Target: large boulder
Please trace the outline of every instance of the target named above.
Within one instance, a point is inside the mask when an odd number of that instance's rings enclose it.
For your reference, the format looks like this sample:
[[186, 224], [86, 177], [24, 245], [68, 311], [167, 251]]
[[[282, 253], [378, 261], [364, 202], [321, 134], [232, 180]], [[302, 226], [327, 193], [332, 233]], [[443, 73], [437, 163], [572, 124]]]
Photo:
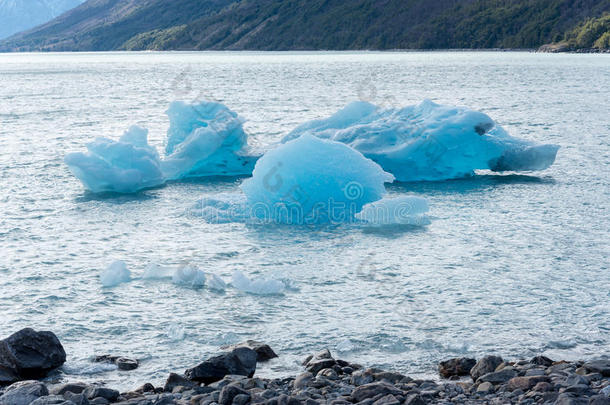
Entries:
[[610, 359], [601, 359], [597, 360], [590, 361], [584, 364], [584, 367], [591, 372], [601, 373], [605, 377], [610, 377]]
[[480, 377], [486, 374], [494, 372], [499, 365], [503, 362], [502, 358], [498, 356], [489, 355], [480, 359], [473, 367], [470, 372], [473, 381], [477, 381]]
[[36, 381], [21, 381], [15, 383], [8, 387], [4, 394], [0, 398], [0, 405], [27, 405], [41, 397], [49, 395], [48, 389], [46, 387], [43, 383]]
[[186, 370], [185, 375], [188, 379], [201, 383], [209, 384], [220, 380], [227, 375], [242, 375], [251, 378], [255, 372], [258, 355], [256, 351], [246, 347], [240, 347], [228, 352], [209, 358], [197, 366]]
[[38, 332], [30, 328], [26, 328], [17, 332], [5, 339], [0, 341], [0, 384], [8, 384], [22, 380], [41, 378], [46, 376], [48, 372], [62, 365], [66, 360], [66, 354], [62, 345], [56, 335], [51, 332], [45, 331]]
[[256, 351], [258, 356], [257, 359], [258, 362], [264, 362], [279, 357], [272, 349], [269, 345], [258, 341], [251, 340], [247, 340], [247, 341], [233, 345], [220, 347], [224, 350], [231, 351], [240, 347], [246, 347]]
[[464, 376], [469, 375], [470, 371], [474, 367], [476, 363], [476, 359], [462, 357], [460, 358], [455, 358], [440, 362], [438, 367], [440, 375], [444, 378], [448, 378], [456, 376]]

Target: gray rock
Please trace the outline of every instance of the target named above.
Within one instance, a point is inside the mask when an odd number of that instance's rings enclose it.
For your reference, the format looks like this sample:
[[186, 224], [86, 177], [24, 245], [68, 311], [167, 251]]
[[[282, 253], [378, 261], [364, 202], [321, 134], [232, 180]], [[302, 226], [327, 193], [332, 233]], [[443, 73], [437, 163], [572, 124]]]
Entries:
[[252, 397], [248, 394], [239, 394], [235, 396], [232, 403], [234, 405], [244, 405], [250, 402], [251, 398]]
[[[98, 397], [89, 401], [90, 405], [107, 405], [111, 402], [106, 399], [102, 397]], [[157, 403], [156, 401], [155, 403]]]
[[0, 398], [0, 405], [27, 405], [41, 397], [49, 395], [48, 389], [46, 387], [43, 383], [36, 381], [20, 381], [22, 382], [17, 382], [8, 387], [4, 393]]
[[610, 405], [610, 398], [603, 395], [597, 395], [592, 397], [591, 397], [589, 401], [589, 405]]
[[231, 384], [222, 388], [219, 398], [219, 405], [231, 405], [235, 397], [239, 395], [246, 395], [250, 399], [250, 393], [244, 390], [235, 384]]
[[385, 396], [389, 394], [397, 395], [401, 395], [403, 392], [397, 388], [390, 384], [383, 382], [375, 382], [368, 384], [362, 385], [354, 389], [351, 395], [353, 402], [359, 402], [366, 399], [374, 397], [378, 395]]
[[83, 391], [83, 395], [93, 403], [91, 400], [98, 398], [102, 398], [110, 402], [113, 402], [117, 400], [120, 394], [119, 391], [110, 388], [102, 387], [95, 387], [91, 386], [93, 387], [89, 387]]
[[331, 368], [337, 363], [334, 359], [317, 359], [313, 358], [307, 365], [305, 369], [315, 375], [322, 369]]
[[573, 374], [566, 379], [565, 384], [566, 386], [579, 385], [589, 385], [589, 380], [582, 376], [577, 374]]
[[56, 395], [63, 395], [68, 392], [79, 394], [83, 392], [89, 385], [85, 383], [81, 382], [76, 382], [74, 383], [69, 383], [57, 386], [51, 389], [49, 393]]
[[51, 332], [45, 331], [37, 332], [30, 328], [26, 328], [17, 332], [5, 339], [0, 341], [0, 384], [6, 384], [21, 380], [40, 378], [44, 377], [52, 370], [62, 365], [66, 360], [66, 354], [62, 345], [56, 335]]
[[404, 403], [406, 405], [426, 405], [426, 401], [419, 395], [417, 394], [413, 394], [408, 396]]
[[373, 370], [369, 369], [361, 369], [357, 370], [351, 374], [350, 381], [351, 384], [357, 386], [372, 383], [374, 380], [373, 374], [374, 374]]
[[409, 377], [396, 372], [379, 372], [373, 374], [374, 381], [386, 381], [392, 384], [403, 383], [408, 383], [414, 380]]
[[401, 402], [394, 395], [390, 394], [387, 395], [382, 397], [374, 402], [373, 401], [373, 405], [399, 405]]
[[191, 380], [208, 384], [221, 380], [224, 376], [232, 374], [252, 377], [255, 373], [258, 354], [253, 350], [246, 347], [241, 347], [235, 349], [230, 352], [215, 356], [210, 358], [193, 368], [186, 370], [185, 375]]
[[295, 380], [294, 381], [294, 388], [297, 389], [302, 389], [306, 387], [313, 379], [313, 374], [309, 372], [305, 372], [297, 376]]
[[504, 383], [508, 381], [517, 375], [517, 372], [514, 370], [505, 368], [499, 371], [486, 374], [483, 375], [477, 379], [477, 383], [485, 382], [489, 382], [493, 384], [499, 384]]
[[576, 384], [560, 390], [560, 392], [567, 393], [572, 393], [578, 395], [582, 395], [588, 393], [590, 389], [588, 385], [582, 384]]
[[75, 393], [68, 391], [66, 391], [63, 395], [63, 397], [67, 400], [71, 402], [75, 405], [89, 405], [89, 401], [83, 393]]
[[175, 388], [179, 386], [188, 387], [193, 387], [198, 386], [190, 380], [184, 377], [174, 373], [170, 373], [165, 383], [163, 390], [166, 392], [172, 392]]
[[542, 382], [548, 382], [548, 378], [545, 374], [544, 376], [533, 376], [515, 377], [510, 379], [507, 384], [507, 389], [511, 391], [516, 391], [514, 390], [520, 389], [524, 391], [528, 391], [539, 383]]
[[30, 403], [30, 405], [52, 405], [61, 404], [67, 401], [66, 400], [62, 395], [50, 395], [48, 396], [44, 396], [37, 399]]
[[610, 377], [610, 359], [603, 359], [601, 360], [597, 360], [586, 362], [583, 366], [591, 372], [599, 373], [606, 377]]
[[503, 360], [500, 356], [486, 356], [480, 359], [473, 367], [470, 372], [473, 381], [477, 381], [481, 376], [494, 372], [496, 369], [503, 361]]
[[554, 405], [586, 405], [587, 403], [586, 399], [581, 398], [577, 398], [571, 395], [567, 394], [563, 393], [565, 394], [560, 394], [557, 399], [554, 403]]
[[444, 378], [449, 378], [455, 376], [464, 376], [468, 375], [477, 362], [475, 359], [469, 358], [461, 357], [459, 358], [455, 358], [440, 362], [438, 366], [439, 374]]
[[487, 394], [492, 392], [494, 391], [494, 387], [492, 383], [488, 382], [483, 382], [477, 386], [477, 393]]
[[320, 370], [317, 374], [317, 376], [323, 377], [331, 380], [335, 380], [339, 378], [337, 373], [334, 369], [330, 368]]
[[299, 405], [302, 403], [297, 399], [289, 396], [285, 394], [281, 394], [281, 395], [275, 398], [270, 399], [264, 403], [267, 405]]
[[547, 367], [551, 366], [553, 364], [553, 360], [552, 360], [547, 357], [540, 355], [531, 359], [530, 362], [532, 364]]
[[264, 343], [252, 340], [247, 340], [247, 341], [233, 345], [220, 347], [224, 350], [231, 351], [240, 347], [245, 347], [254, 350], [257, 354], [257, 362], [264, 362], [279, 357], [272, 349], [269, 345]]
[[150, 383], [145, 383], [145, 384], [135, 389], [134, 392], [140, 393], [155, 392], [155, 387]]

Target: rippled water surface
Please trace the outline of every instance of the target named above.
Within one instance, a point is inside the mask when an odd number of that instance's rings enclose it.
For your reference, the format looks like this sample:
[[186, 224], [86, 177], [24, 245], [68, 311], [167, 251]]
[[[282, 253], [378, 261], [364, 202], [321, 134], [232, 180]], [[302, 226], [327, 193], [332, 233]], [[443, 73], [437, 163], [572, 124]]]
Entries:
[[[610, 231], [610, 55], [558, 55], [519, 53], [462, 53], [204, 53], [0, 54], [0, 327], [3, 337], [27, 325], [56, 332], [69, 354], [63, 371], [70, 379], [107, 381], [128, 389], [146, 381], [160, 383], [170, 370], [179, 372], [217, 351], [220, 345], [252, 338], [266, 341], [280, 353], [280, 359], [259, 369], [260, 376], [284, 375], [298, 371], [300, 358], [325, 346], [347, 359], [416, 374], [434, 374], [436, 361], [455, 356], [495, 352], [512, 358], [542, 353], [555, 358], [586, 358], [608, 353], [610, 346], [610, 272], [608, 266]], [[430, 200], [432, 223], [424, 228], [363, 229], [346, 226], [313, 228], [209, 224], [186, 213], [200, 197], [235, 191], [242, 179], [217, 179], [174, 184], [131, 196], [97, 196], [86, 193], [62, 162], [65, 153], [82, 150], [84, 143], [97, 136], [117, 137], [132, 123], [150, 128], [151, 143], [162, 149], [168, 122], [164, 112], [170, 100], [200, 97], [220, 101], [246, 118], [251, 146], [263, 150], [303, 121], [327, 116], [357, 98], [388, 105], [414, 104], [426, 97], [443, 104], [465, 105], [488, 114], [517, 137], [562, 145], [554, 166], [544, 172], [498, 175], [483, 172], [473, 178], [433, 183], [408, 183], [389, 186], [390, 194], [416, 194]], [[135, 281], [112, 288], [101, 288], [99, 273], [114, 259], [124, 259], [136, 278], [151, 261], [170, 266], [191, 262], [228, 280], [235, 269], [247, 275], [289, 278], [294, 287], [281, 296], [253, 296], [229, 289], [223, 294], [173, 285], [170, 281]], [[127, 373], [101, 369], [89, 361], [92, 355], [106, 353], [134, 356], [142, 360], [140, 369]]]

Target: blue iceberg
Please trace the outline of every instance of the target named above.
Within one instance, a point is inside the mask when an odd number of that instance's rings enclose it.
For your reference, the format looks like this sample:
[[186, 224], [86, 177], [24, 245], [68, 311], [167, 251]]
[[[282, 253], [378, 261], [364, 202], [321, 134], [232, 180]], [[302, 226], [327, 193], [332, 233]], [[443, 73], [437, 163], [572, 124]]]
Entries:
[[162, 169], [165, 176], [168, 180], [177, 180], [192, 177], [217, 176], [238, 176], [251, 174], [258, 156], [249, 155], [247, 142], [248, 138], [242, 127], [244, 120], [221, 103], [211, 102], [188, 103], [180, 101], [172, 102], [167, 112], [170, 120], [166, 149], [166, 158], [162, 163]]
[[430, 221], [426, 214], [429, 209], [427, 200], [423, 198], [414, 196], [401, 196], [392, 198], [386, 197], [378, 201], [365, 205], [361, 211], [355, 215], [357, 219], [370, 226], [379, 227], [391, 225], [404, 225], [419, 226], [428, 225]]
[[[512, 137], [486, 114], [461, 107], [442, 106], [427, 100], [419, 104], [398, 109], [382, 109], [365, 102], [354, 102], [327, 119], [310, 121], [298, 127], [285, 137], [281, 146], [268, 152], [263, 158], [251, 152], [241, 117], [220, 103], [203, 101], [194, 103], [172, 102], [167, 112], [170, 122], [164, 159], [160, 158], [155, 148], [147, 143], [147, 129], [133, 126], [117, 141], [101, 137], [87, 145], [87, 153], [70, 153], [64, 159], [70, 170], [90, 191], [129, 193], [161, 185], [170, 180], [212, 176], [255, 176], [243, 184], [250, 205], [290, 209], [296, 208], [293, 200], [297, 200], [302, 211], [293, 218], [300, 222], [313, 215], [322, 218], [313, 222], [329, 220], [333, 214], [328, 203], [351, 203], [350, 208], [338, 211], [350, 217], [380, 194], [378, 185], [369, 189], [368, 176], [380, 170], [391, 173], [398, 181], [441, 180], [469, 176], [479, 169], [498, 171], [543, 170], [554, 162], [559, 146], [550, 144], [542, 145]], [[346, 202], [344, 179], [359, 179], [358, 170], [362, 170], [366, 182], [347, 191], [366, 194]], [[263, 214], [284, 223], [291, 220], [281, 213]], [[216, 212], [225, 210], [220, 200]], [[282, 185], [277, 184], [277, 174], [281, 175]]]
[[284, 138], [284, 143], [306, 134], [347, 144], [382, 166], [384, 170], [393, 174], [398, 181], [442, 180], [473, 175], [476, 169], [486, 169], [500, 171], [542, 170], [553, 164], [559, 147], [555, 145], [542, 145], [512, 137], [486, 114], [462, 107], [442, 106], [426, 100], [419, 104], [398, 109], [383, 109], [366, 102], [353, 102], [329, 118], [311, 121], [299, 126]]
[[178, 180], [194, 177], [217, 176], [238, 176], [251, 174], [258, 156], [249, 154], [246, 135], [242, 128], [243, 120], [222, 104], [204, 101], [196, 103], [172, 102], [167, 112], [170, 119], [165, 159], [161, 159], [156, 149], [147, 142], [148, 130], [135, 126], [131, 127], [118, 141], [100, 137], [87, 145], [88, 153], [69, 153], [64, 160], [69, 169], [83, 184], [89, 190], [96, 193], [106, 192], [129, 193], [162, 185], [169, 180]]
[[156, 149], [147, 144], [147, 130], [133, 125], [117, 142], [106, 138], [98, 138], [87, 145], [88, 153], [71, 153], [65, 156], [65, 162], [70, 170], [83, 184], [89, 190], [96, 193], [107, 192], [130, 193], [136, 191], [161, 185], [166, 181], [161, 169], [160, 159]]
[[338, 223], [350, 221], [361, 210], [364, 205], [381, 199], [386, 192], [384, 183], [394, 181], [393, 176], [385, 171], [377, 164], [356, 150], [338, 142], [322, 139], [307, 134], [282, 145], [268, 152], [257, 162], [251, 178], [244, 181], [240, 187], [246, 196], [249, 215], [264, 222], [269, 222], [293, 224]]

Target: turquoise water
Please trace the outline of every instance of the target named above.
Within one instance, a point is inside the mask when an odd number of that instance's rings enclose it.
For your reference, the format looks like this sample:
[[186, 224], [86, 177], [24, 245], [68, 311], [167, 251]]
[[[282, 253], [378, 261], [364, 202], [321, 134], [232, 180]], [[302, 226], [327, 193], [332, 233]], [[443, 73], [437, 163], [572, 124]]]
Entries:
[[[181, 371], [217, 351], [220, 345], [252, 338], [267, 341], [282, 357], [258, 370], [262, 376], [285, 375], [300, 370], [299, 359], [325, 346], [347, 359], [419, 375], [434, 375], [437, 361], [459, 355], [479, 356], [491, 352], [514, 358], [542, 353], [554, 358], [590, 358], [607, 352], [610, 347], [610, 231], [610, 56], [480, 52], [374, 53], [210, 53], [0, 54], [0, 315], [3, 336], [26, 326], [55, 331], [69, 353], [62, 374], [71, 380], [102, 380], [128, 389], [147, 381], [160, 383], [170, 371]], [[94, 195], [85, 192], [63, 163], [64, 153], [83, 150], [83, 144], [97, 136], [117, 137], [133, 123], [150, 128], [149, 141], [162, 151], [168, 122], [164, 112], [171, 100], [204, 98], [222, 102], [248, 120], [245, 127], [253, 147], [261, 152], [304, 121], [327, 116], [351, 101], [361, 99], [387, 106], [414, 104], [425, 98], [444, 104], [464, 105], [487, 113], [512, 134], [525, 139], [561, 145], [555, 165], [543, 172], [499, 175], [483, 172], [472, 178], [451, 181], [394, 184], [388, 187], [391, 195], [417, 195], [429, 199], [431, 224], [420, 228], [361, 229], [349, 226], [323, 227], [256, 226], [241, 224], [209, 224], [187, 212], [199, 198], [222, 192], [235, 192], [242, 179], [213, 179], [172, 184], [130, 196]], [[173, 266], [191, 262], [228, 280], [235, 269], [249, 275], [291, 279], [292, 288], [281, 296], [253, 296], [228, 288], [225, 293], [175, 286], [169, 281], [135, 281], [103, 290], [98, 274], [115, 259], [124, 260], [136, 278], [150, 262]], [[93, 354], [126, 354], [143, 360], [140, 369], [125, 373], [91, 364]]]

